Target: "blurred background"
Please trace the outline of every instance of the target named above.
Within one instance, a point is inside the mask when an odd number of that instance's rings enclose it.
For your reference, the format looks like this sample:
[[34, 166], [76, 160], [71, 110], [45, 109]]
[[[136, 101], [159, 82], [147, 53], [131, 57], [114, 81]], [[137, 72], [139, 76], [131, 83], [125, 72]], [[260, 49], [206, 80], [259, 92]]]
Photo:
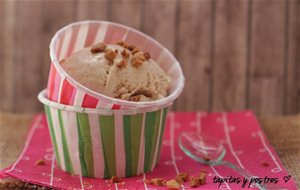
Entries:
[[89, 19], [113, 21], [133, 27], [153, 37], [173, 52], [181, 64], [186, 78], [186, 85], [183, 93], [173, 106], [173, 110], [180, 111], [229, 111], [247, 109], [251, 109], [260, 115], [282, 115], [300, 113], [300, 0], [226, 0], [221, 1], [211, 0], [142, 0], [138, 1], [128, 0], [56, 0], [0, 0], [0, 111], [11, 112], [33, 112], [42, 111], [42, 105], [37, 100], [37, 93], [46, 87], [50, 63], [48, 46], [52, 37], [58, 29], [72, 22]]

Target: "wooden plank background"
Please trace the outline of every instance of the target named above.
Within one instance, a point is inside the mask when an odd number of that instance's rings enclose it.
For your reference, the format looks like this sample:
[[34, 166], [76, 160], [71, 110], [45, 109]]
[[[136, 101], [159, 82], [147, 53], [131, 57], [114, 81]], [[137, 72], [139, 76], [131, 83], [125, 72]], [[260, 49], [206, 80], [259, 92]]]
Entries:
[[155, 1], [147, 0], [96, 0], [34, 0], [20, 1], [1, 0], [0, 5], [0, 103], [0, 111], [17, 112], [32, 112], [41, 111], [42, 107], [36, 98], [39, 91], [46, 87], [50, 61], [48, 48], [51, 38], [58, 29], [72, 22], [89, 19], [100, 20], [108, 20], [124, 24], [140, 30], [156, 39], [172, 51], [181, 63], [186, 77], [186, 84], [184, 92], [173, 106], [173, 110], [182, 111], [229, 111], [247, 109], [251, 109], [260, 115], [278, 115], [300, 113], [300, 0], [226, 0], [222, 1], [210, 0], [159, 0]]

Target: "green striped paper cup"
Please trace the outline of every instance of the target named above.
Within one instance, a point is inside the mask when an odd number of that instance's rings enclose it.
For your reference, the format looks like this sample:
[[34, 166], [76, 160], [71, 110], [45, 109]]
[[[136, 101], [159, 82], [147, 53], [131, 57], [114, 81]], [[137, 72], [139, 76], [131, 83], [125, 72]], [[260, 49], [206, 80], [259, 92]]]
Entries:
[[51, 138], [55, 153], [57, 162], [61, 169], [75, 175], [79, 175], [98, 178], [109, 178], [113, 176], [124, 177], [138, 175], [145, 172], [152, 171], [158, 163], [168, 108], [169, 106], [152, 108], [152, 110], [144, 110], [140, 109], [130, 110], [110, 110], [86, 108], [70, 106], [51, 101], [46, 98], [46, 91], [44, 90], [38, 95], [38, 99], [44, 104], [46, 114]]

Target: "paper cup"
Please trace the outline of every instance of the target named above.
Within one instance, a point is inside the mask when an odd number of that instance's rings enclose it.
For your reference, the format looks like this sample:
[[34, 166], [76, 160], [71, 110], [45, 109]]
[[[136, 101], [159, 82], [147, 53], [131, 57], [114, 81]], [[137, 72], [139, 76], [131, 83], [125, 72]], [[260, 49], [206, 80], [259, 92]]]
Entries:
[[72, 174], [98, 178], [109, 178], [113, 176], [122, 177], [134, 176], [146, 172], [151, 171], [158, 163], [164, 131], [168, 107], [146, 111], [137, 109], [135, 110], [112, 110], [84, 108], [65, 105], [51, 101], [46, 96], [46, 90], [39, 93], [38, 99], [44, 104], [47, 117], [49, 129], [56, 157], [56, 160], [61, 169]]
[[[100, 21], [84, 21], [71, 24], [58, 31], [53, 38], [50, 45], [50, 56], [52, 62], [48, 81], [47, 96], [50, 100], [64, 104], [88, 108], [115, 109], [130, 109], [150, 107], [169, 104], [175, 100], [183, 90], [184, 82], [184, 77], [180, 65], [173, 55], [165, 48], [152, 38], [132, 28], [122, 25], [110, 22]], [[59, 62], [61, 60], [65, 59], [73, 53], [98, 42], [115, 43], [121, 40], [123, 40], [140, 48], [141, 50], [150, 52], [152, 57], [168, 75], [173, 78], [170, 93], [167, 97], [159, 100], [147, 102], [133, 102], [112, 98], [93, 91], [80, 84], [73, 79], [64, 71]]]

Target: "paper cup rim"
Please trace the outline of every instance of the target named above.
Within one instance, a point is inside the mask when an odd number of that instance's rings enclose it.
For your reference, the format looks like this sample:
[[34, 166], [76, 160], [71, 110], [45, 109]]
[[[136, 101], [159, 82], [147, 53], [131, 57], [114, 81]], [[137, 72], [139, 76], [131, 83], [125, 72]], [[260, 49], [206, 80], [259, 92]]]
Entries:
[[[88, 20], [86, 21], [74, 22], [64, 27], [57, 31], [51, 40], [49, 48], [50, 48], [50, 57], [55, 67], [58, 71], [62, 78], [66, 78], [71, 84], [85, 91], [89, 94], [97, 98], [101, 99], [105, 99], [109, 102], [115, 104], [122, 105], [134, 108], [150, 107], [155, 106], [164, 105], [172, 103], [182, 92], [184, 87], [185, 79], [182, 70], [178, 61], [171, 52], [157, 41], [151, 37], [131, 27], [116, 23], [107, 21]], [[56, 39], [62, 35], [66, 31], [75, 26], [80, 25], [88, 24], [90, 23], [99, 24], [103, 24], [112, 25], [124, 28], [135, 32], [151, 41], [161, 48], [165, 51], [167, 55], [172, 57], [175, 60], [179, 67], [178, 67], [180, 75], [178, 79], [178, 83], [175, 88], [176, 88], [172, 93], [165, 97], [161, 99], [147, 102], [135, 102], [118, 99], [110, 97], [100, 93], [94, 91], [82, 85], [75, 80], [66, 72], [64, 70], [61, 66], [54, 50], [56, 45]]]
[[67, 105], [52, 101], [47, 98], [47, 89], [43, 89], [38, 95], [38, 100], [45, 105], [46, 105], [53, 108], [61, 110], [74, 112], [81, 113], [91, 114], [110, 115], [118, 114], [127, 115], [133, 115], [142, 113], [158, 111], [159, 110], [167, 107], [171, 105], [172, 103], [163, 106], [157, 107], [147, 108], [127, 109], [118, 109], [114, 110], [110, 109], [92, 108], [87, 108], [75, 106]]

